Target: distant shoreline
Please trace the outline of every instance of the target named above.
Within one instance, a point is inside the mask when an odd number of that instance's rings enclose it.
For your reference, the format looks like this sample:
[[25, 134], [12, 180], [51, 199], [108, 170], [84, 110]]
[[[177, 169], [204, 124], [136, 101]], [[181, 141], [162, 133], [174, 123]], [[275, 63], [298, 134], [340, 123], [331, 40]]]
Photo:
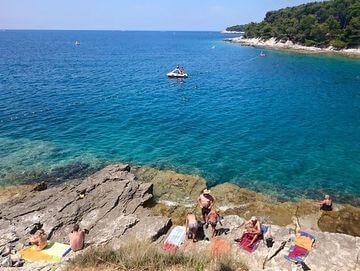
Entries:
[[223, 34], [244, 34], [244, 32], [238, 31], [232, 31], [224, 30], [220, 32]]
[[223, 40], [231, 43], [237, 43], [243, 46], [250, 46], [260, 48], [265, 48], [284, 51], [289, 51], [307, 54], [327, 54], [344, 56], [354, 58], [360, 58], [360, 48], [354, 49], [348, 49], [336, 50], [331, 47], [326, 48], [310, 47], [292, 43], [291, 41], [283, 42], [277, 41], [273, 38], [267, 40], [263, 40], [259, 38], [253, 38], [249, 39], [241, 37], [236, 37], [232, 38], [227, 38]]

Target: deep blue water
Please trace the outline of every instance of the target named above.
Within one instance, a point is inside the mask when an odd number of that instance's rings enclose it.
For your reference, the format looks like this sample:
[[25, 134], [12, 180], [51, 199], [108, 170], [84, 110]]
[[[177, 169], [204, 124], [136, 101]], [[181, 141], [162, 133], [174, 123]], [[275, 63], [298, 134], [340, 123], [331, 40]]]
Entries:
[[[336, 57], [303, 55], [265, 50], [267, 57], [259, 57], [259, 49], [224, 43], [222, 34], [211, 32], [133, 32], [79, 31], [3, 31], [0, 35], [0, 183], [5, 184], [22, 182], [46, 172], [78, 164], [96, 166], [102, 163], [121, 161], [173, 169], [185, 173], [200, 174], [212, 184], [230, 181], [245, 187], [273, 194], [282, 198], [320, 197], [325, 193], [330, 193], [340, 200], [360, 205], [360, 60]], [[183, 65], [191, 76], [183, 82], [169, 79], [164, 75], [177, 64]], [[80, 40], [81, 46], [74, 46], [74, 40]]]

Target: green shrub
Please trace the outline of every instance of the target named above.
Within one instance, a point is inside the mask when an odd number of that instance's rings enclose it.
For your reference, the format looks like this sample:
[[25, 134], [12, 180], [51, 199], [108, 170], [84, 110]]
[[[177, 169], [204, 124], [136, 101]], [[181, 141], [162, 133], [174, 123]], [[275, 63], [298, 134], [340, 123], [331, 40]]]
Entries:
[[306, 39], [305, 42], [305, 46], [315, 46], [316, 44], [316, 42], [315, 41]]
[[332, 40], [330, 43], [332, 47], [333, 46], [336, 50], [340, 50], [346, 48], [347, 44], [343, 41], [339, 39], [334, 39], [336, 40]]

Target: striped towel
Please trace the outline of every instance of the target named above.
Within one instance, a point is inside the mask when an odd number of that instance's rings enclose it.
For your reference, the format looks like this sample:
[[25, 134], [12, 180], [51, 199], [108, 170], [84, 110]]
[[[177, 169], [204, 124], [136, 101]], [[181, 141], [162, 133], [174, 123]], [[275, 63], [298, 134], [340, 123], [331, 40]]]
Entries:
[[170, 233], [166, 239], [163, 246], [163, 249], [171, 251], [176, 251], [185, 240], [186, 236], [186, 228], [183, 226], [176, 226]]

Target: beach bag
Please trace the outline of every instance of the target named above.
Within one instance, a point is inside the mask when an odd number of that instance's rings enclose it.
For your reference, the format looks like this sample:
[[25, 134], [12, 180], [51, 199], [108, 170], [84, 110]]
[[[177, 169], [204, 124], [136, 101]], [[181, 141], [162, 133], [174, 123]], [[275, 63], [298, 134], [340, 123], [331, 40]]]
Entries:
[[268, 248], [271, 248], [273, 246], [274, 242], [273, 237], [271, 235], [270, 230], [270, 226], [269, 226], [262, 224], [261, 227], [261, 231], [263, 238], [264, 242]]

